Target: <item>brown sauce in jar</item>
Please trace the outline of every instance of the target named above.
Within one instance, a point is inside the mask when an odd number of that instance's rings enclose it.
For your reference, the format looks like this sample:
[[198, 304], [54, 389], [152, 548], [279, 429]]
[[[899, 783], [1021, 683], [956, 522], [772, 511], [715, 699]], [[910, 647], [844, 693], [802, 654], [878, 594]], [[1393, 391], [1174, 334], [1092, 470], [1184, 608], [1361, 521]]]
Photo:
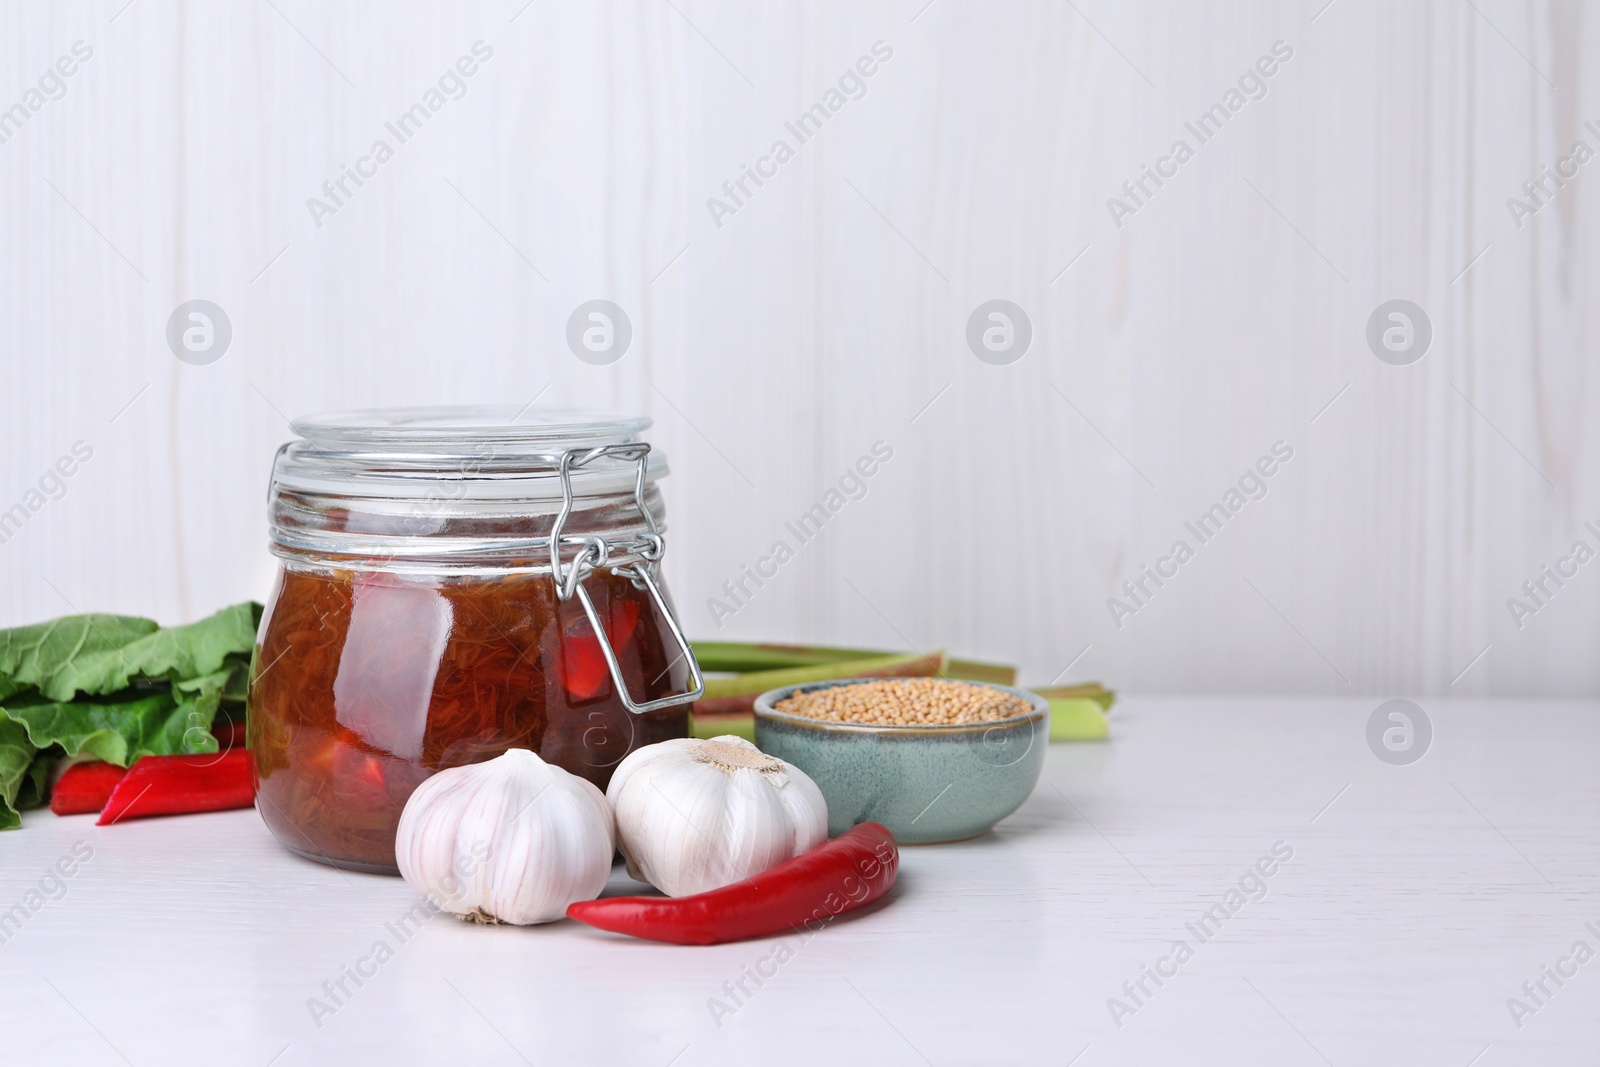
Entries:
[[[586, 614], [576, 598], [559, 603], [549, 574], [412, 578], [382, 571], [285, 569], [263, 630], [250, 692], [249, 733], [258, 779], [257, 808], [274, 833], [290, 848], [314, 859], [363, 870], [395, 871], [394, 836], [403, 805], [420, 782], [441, 769], [490, 759], [511, 747], [527, 748], [604, 790], [618, 761], [637, 747], [688, 734], [686, 705], [635, 716], [623, 707]], [[585, 580], [618, 659], [631, 696], [638, 703], [685, 690], [688, 670], [648, 592], [606, 569]]]

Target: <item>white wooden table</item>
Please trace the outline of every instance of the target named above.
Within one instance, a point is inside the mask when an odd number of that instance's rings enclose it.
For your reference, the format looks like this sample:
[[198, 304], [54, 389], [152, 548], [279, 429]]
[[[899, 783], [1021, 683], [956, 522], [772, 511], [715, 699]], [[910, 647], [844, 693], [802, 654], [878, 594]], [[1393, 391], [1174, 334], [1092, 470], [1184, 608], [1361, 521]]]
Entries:
[[[5, 1063], [294, 1065], [310, 1063], [753, 1064], [1402, 1064], [1488, 1067], [1600, 1063], [1600, 959], [1562, 964], [1578, 940], [1600, 953], [1600, 705], [1427, 702], [1436, 734], [1425, 758], [1410, 766], [1388, 766], [1368, 751], [1364, 724], [1378, 701], [1129, 700], [1115, 711], [1112, 743], [1054, 746], [1033, 799], [994, 834], [966, 844], [906, 849], [901, 883], [888, 907], [788, 944], [793, 956], [736, 1001], [724, 986], [772, 965], [773, 940], [694, 950], [623, 940], [568, 923], [529, 929], [479, 928], [436, 917], [402, 943], [390, 927], [416, 900], [399, 879], [347, 874], [298, 860], [277, 847], [252, 811], [152, 820], [98, 829], [90, 818], [31, 813], [21, 831], [0, 836], [0, 916], [82, 841], [94, 852], [0, 947], [0, 1045]], [[1268, 892], [1220, 918], [1201, 920], [1277, 844], [1294, 855], [1261, 880]], [[315, 1021], [309, 1003], [357, 963], [369, 974], [332, 1014]], [[1548, 994], [1536, 1005], [1522, 987], [1543, 977]], [[1557, 986], [1543, 966], [1578, 971]], [[380, 940], [394, 952], [382, 964], [370, 957]], [[1180, 965], [1172, 954], [1178, 938], [1193, 952]], [[1514, 1021], [1508, 997], [1534, 1009]], [[1144, 967], [1177, 973], [1157, 986]], [[734, 1010], [714, 1020], [712, 997]]]

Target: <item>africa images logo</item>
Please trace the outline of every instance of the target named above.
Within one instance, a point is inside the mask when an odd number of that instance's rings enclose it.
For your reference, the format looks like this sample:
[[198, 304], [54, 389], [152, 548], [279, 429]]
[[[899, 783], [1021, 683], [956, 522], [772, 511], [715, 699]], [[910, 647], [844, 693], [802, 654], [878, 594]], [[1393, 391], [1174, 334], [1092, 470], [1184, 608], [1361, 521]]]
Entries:
[[232, 334], [231, 320], [220, 306], [209, 300], [198, 299], [184, 302], [174, 309], [167, 322], [165, 335], [169, 348], [180, 361], [198, 366], [214, 363], [224, 355], [231, 344]]
[[981, 362], [1001, 366], [1017, 362], [1028, 351], [1033, 335], [1031, 320], [1020, 306], [1009, 300], [995, 299], [979, 305], [970, 316], [966, 328], [966, 337], [969, 348]]
[[1366, 328], [1366, 338], [1369, 348], [1378, 359], [1391, 365], [1405, 366], [1421, 360], [1430, 347], [1433, 333], [1430, 319], [1420, 306], [1409, 300], [1394, 299], [1380, 305], [1370, 314]]
[[1428, 752], [1433, 736], [1431, 720], [1422, 708], [1409, 700], [1395, 699], [1379, 705], [1369, 716], [1366, 729], [1368, 748], [1383, 762], [1396, 766], [1404, 766], [1417, 762]]
[[570, 315], [565, 328], [565, 336], [569, 348], [578, 359], [590, 365], [601, 366], [612, 364], [621, 359], [630, 346], [633, 333], [631, 321], [625, 311], [614, 302], [596, 298], [579, 305]]

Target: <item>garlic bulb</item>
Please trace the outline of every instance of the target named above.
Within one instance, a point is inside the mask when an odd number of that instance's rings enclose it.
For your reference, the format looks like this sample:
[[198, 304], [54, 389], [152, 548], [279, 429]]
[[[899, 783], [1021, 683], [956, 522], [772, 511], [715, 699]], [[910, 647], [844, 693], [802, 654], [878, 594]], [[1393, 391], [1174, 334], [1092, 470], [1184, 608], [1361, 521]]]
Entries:
[[523, 925], [562, 919], [569, 904], [598, 897], [608, 879], [615, 848], [614, 820], [606, 799], [592, 783], [549, 764], [527, 749], [512, 749], [486, 762], [444, 770], [424, 781], [410, 797], [398, 822], [396, 858], [402, 877], [441, 908], [463, 918]]
[[637, 749], [618, 765], [606, 794], [616, 811], [619, 845], [632, 876], [648, 882], [671, 896], [690, 895], [741, 881], [827, 841], [827, 807], [818, 786], [797, 767], [763, 753], [747, 740], [730, 735], [707, 740], [675, 739]]

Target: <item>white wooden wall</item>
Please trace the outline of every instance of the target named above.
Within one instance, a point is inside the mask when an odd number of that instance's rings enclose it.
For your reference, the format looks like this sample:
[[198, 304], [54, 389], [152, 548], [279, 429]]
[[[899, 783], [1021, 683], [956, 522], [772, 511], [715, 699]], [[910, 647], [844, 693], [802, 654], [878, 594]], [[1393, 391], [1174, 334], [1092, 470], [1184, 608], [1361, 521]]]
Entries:
[[[671, 460], [669, 578], [693, 634], [952, 650], [1022, 663], [1028, 681], [1093, 676], [1133, 692], [1592, 695], [1600, 683], [1600, 562], [1590, 563], [1519, 629], [1505, 602], [1600, 520], [1596, 307], [1600, 161], [1518, 229], [1505, 201], [1600, 122], [1600, 18], [1578, 3], [1335, 1], [1184, 4], [902, 2], [354, 4], [97, 0], [88, 4], [8, 4], [0, 16], [0, 108], [12, 105], [79, 39], [94, 55], [0, 150], [0, 510], [19, 500], [80, 439], [94, 455], [0, 550], [0, 625], [82, 609], [186, 620], [268, 589], [263, 487], [288, 417], [321, 409], [447, 401], [609, 406], [647, 411]], [[895, 458], [719, 632], [706, 603], [879, 439]], [[1120, 630], [1105, 604], [1280, 439], [1295, 458]], [[1294, 58], [1120, 230], [1106, 209], [1112, 197], [1280, 39]], [[867, 86], [719, 229], [705, 204], [879, 40], [894, 50]], [[480, 39], [494, 57], [320, 229], [305, 204]], [[635, 324], [632, 349], [610, 367], [582, 364], [564, 346], [567, 315], [592, 297], [617, 301]], [[1368, 314], [1392, 297], [1422, 304], [1435, 330], [1427, 357], [1403, 368], [1379, 362], [1364, 342]], [[963, 340], [968, 314], [992, 297], [1016, 301], [1032, 319], [1033, 347], [1011, 366], [981, 364]], [[233, 322], [232, 348], [211, 366], [181, 364], [163, 341], [173, 307], [193, 297], [217, 301]]]

